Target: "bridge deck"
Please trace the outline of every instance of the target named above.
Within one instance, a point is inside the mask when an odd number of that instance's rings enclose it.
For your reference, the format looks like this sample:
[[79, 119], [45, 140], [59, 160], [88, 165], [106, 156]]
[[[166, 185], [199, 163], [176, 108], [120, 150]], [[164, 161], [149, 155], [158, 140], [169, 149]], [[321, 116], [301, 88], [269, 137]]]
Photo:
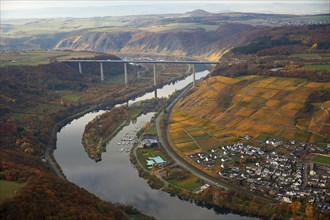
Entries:
[[218, 64], [221, 62], [203, 61], [140, 61], [130, 60], [132, 61], [124, 60], [58, 60], [58, 62], [81, 62], [79, 63], [87, 62], [106, 63], [143, 63], [148, 64], [146, 63], [159, 64]]

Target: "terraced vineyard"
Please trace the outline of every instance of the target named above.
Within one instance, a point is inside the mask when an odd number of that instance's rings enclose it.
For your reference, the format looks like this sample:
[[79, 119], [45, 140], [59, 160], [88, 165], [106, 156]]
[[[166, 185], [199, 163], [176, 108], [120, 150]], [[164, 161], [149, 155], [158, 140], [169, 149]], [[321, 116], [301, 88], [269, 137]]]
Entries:
[[294, 140], [302, 142], [325, 142], [329, 141], [330, 126], [329, 119], [330, 103], [329, 99], [330, 85], [326, 83], [309, 82], [303, 79], [254, 76], [255, 75], [236, 78], [228, 78], [220, 76], [215, 76], [203, 81], [186, 97], [175, 105], [172, 112], [169, 130], [171, 139], [177, 150], [186, 155], [209, 151], [216, 148], [242, 140], [241, 136], [247, 134], [251, 136], [250, 143], [256, 143], [271, 138], [276, 138], [282, 140]]

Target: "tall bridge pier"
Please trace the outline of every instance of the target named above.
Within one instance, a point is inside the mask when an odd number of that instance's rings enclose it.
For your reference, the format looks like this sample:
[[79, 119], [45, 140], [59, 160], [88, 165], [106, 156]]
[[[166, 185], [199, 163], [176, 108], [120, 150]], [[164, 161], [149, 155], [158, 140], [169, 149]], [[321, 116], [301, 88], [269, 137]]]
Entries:
[[156, 79], [156, 66], [154, 62], [153, 66], [153, 70], [154, 82], [154, 86], [155, 88], [157, 84]]
[[[198, 64], [219, 64], [219, 62], [201, 61], [139, 61], [141, 60], [137, 61], [115, 60], [59, 60], [59, 62], [73, 63], [72, 62], [78, 63], [79, 73], [82, 74], [83, 72], [82, 68], [82, 64], [83, 62], [96, 63], [100, 63], [100, 76], [102, 83], [104, 80], [104, 76], [103, 63], [123, 63], [124, 65], [124, 81], [126, 86], [128, 86], [128, 76], [127, 63], [144, 64], [153, 64], [153, 86], [156, 87], [157, 83], [156, 64], [190, 64], [192, 67], [192, 75], [193, 79], [192, 82], [194, 87], [196, 84], [195, 65]], [[138, 70], [138, 72], [138, 78], [140, 74]]]
[[127, 69], [127, 64], [125, 61], [124, 66], [124, 71], [125, 81], [125, 85], [128, 86], [128, 82]]
[[195, 73], [195, 64], [192, 64], [192, 69], [193, 81], [193, 85], [195, 88], [195, 80], [196, 82], [195, 78], [196, 80]]
[[81, 62], [79, 62], [78, 65], [79, 69], [79, 73], [82, 74], [82, 69]]
[[100, 62], [100, 73], [102, 83], [104, 80], [104, 75], [103, 68], [103, 64], [104, 63]]

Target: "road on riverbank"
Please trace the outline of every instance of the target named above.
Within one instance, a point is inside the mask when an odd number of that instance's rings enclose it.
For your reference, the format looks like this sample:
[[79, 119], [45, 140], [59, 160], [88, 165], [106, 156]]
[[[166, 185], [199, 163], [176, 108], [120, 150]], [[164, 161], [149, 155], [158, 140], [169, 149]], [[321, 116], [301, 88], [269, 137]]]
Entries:
[[[156, 125], [159, 141], [169, 155], [176, 163], [189, 171], [194, 175], [202, 180], [215, 186], [221, 187], [227, 190], [232, 190], [241, 192], [250, 195], [248, 196], [256, 197], [260, 200], [269, 203], [273, 203], [275, 200], [262, 196], [253, 194], [247, 190], [241, 188], [241, 187], [233, 185], [219, 178], [217, 178], [206, 173], [192, 165], [181, 157], [179, 154], [172, 149], [173, 144], [171, 139], [169, 135], [169, 131], [167, 125], [170, 120], [170, 117], [172, 109], [177, 102], [192, 88], [192, 84], [190, 84], [185, 88], [184, 88], [180, 95], [175, 99], [170, 104], [166, 109], [167, 113], [161, 112], [156, 119]], [[161, 126], [161, 122], [163, 119], [163, 129]]]
[[54, 158], [51, 157], [51, 154], [53, 157], [53, 151], [56, 146], [57, 134], [57, 133], [61, 127], [62, 127], [69, 122], [83, 115], [96, 109], [97, 107], [98, 106], [93, 106], [89, 108], [70, 116], [71, 117], [66, 118], [55, 124], [52, 130], [48, 143], [47, 147], [45, 151], [45, 159], [51, 167], [58, 177], [63, 178], [61, 179], [66, 179], [59, 167], [56, 163]]
[[[173, 107], [183, 96], [188, 91], [192, 88], [192, 84], [189, 84], [177, 98], [173, 100], [170, 104], [166, 109], [167, 113], [168, 112], [165, 116], [164, 112], [161, 112], [156, 119], [156, 125], [159, 141], [166, 151], [177, 164], [188, 170], [194, 175], [203, 180], [206, 182], [210, 183], [217, 186], [220, 186], [217, 180], [213, 177], [205, 175], [205, 173], [194, 167], [188, 163], [175, 152], [170, 146], [167, 134], [167, 126], [165, 122], [164, 127], [162, 130], [160, 125], [162, 117], [166, 121], [168, 121], [168, 118]], [[223, 188], [227, 189], [228, 187], [221, 185]]]

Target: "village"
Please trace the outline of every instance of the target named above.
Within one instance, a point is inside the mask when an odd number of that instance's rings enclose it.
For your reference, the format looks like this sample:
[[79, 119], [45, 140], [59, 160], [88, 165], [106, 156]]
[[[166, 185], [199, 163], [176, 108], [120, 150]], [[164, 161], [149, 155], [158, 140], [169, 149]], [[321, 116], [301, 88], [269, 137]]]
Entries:
[[[320, 147], [316, 144], [298, 143], [293, 140], [287, 142], [271, 139], [259, 144], [260, 147], [254, 147], [249, 144], [244, 144], [240, 142], [210, 150], [210, 152], [204, 152], [193, 154], [189, 156], [191, 160], [207, 169], [214, 167], [219, 165], [220, 169], [218, 175], [229, 182], [245, 187], [251, 192], [260, 193], [268, 197], [281, 201], [290, 203], [297, 200], [307, 200], [311, 203], [316, 205], [322, 210], [326, 212], [330, 212], [330, 190], [329, 186], [330, 180], [330, 167], [325, 165], [306, 160], [303, 156], [313, 153], [329, 154], [330, 150], [330, 143], [324, 147]], [[241, 140], [248, 140], [252, 137], [248, 135], [244, 135]]]
[[[238, 142], [207, 151], [189, 155], [189, 157], [193, 162], [203, 166], [206, 169], [211, 169], [215, 167], [220, 167], [220, 171], [217, 171], [217, 175], [228, 182], [244, 187], [250, 191], [257, 194], [261, 194], [279, 201], [290, 203], [299, 200], [306, 200], [312, 204], [317, 205], [322, 211], [330, 213], [330, 166], [325, 164], [315, 163], [311, 160], [305, 158], [306, 155], [320, 154], [327, 155], [330, 151], [330, 144], [326, 144], [321, 147], [317, 144], [298, 143], [294, 139], [286, 142], [281, 140], [269, 139], [264, 142], [258, 141], [258, 148], [246, 143], [252, 138], [248, 135], [241, 136], [242, 142]], [[162, 167], [167, 166], [166, 161], [157, 155], [157, 156], [150, 158], [146, 161], [149, 168], [153, 166]], [[145, 136], [142, 140], [142, 145], [146, 148], [151, 148], [158, 145], [157, 137], [149, 136]], [[203, 188], [211, 186], [207, 183]], [[200, 191], [204, 191], [201, 187]]]
[[270, 18], [266, 19], [266, 22], [267, 24], [283, 26], [298, 26], [309, 25], [313, 25], [328, 24], [329, 22], [326, 18], [325, 16], [323, 20], [322, 17], [320, 20], [316, 21], [317, 20], [308, 19], [290, 18]]

